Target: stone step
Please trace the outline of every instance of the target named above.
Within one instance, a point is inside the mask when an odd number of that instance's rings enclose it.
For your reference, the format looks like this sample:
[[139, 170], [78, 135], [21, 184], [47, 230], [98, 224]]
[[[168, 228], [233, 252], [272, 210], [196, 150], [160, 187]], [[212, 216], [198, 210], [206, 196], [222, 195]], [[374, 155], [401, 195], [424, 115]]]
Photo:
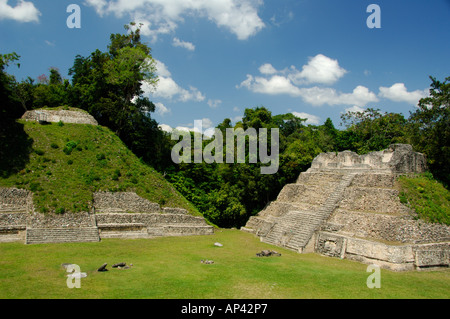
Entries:
[[81, 242], [96, 242], [100, 241], [99, 232], [97, 227], [91, 227], [89, 228], [53, 228], [55, 229], [44, 228], [40, 229], [36, 228], [28, 228], [26, 232], [26, 244], [53, 243]]
[[[275, 223], [271, 229], [262, 240], [264, 242], [297, 250], [302, 250], [308, 243], [314, 234], [329, 217], [333, 212], [342, 198], [344, 191], [350, 185], [356, 174], [339, 175], [340, 181], [336, 184], [332, 184], [335, 186], [333, 190], [321, 191], [322, 198], [316, 198], [323, 203], [314, 211], [297, 211], [293, 210], [289, 211], [284, 215], [276, 219]], [[313, 181], [315, 176], [309, 176], [307, 182]], [[286, 195], [290, 190], [285, 190]], [[295, 186], [288, 186], [294, 189]], [[309, 201], [306, 197], [304, 200]], [[319, 178], [321, 175], [317, 175]]]

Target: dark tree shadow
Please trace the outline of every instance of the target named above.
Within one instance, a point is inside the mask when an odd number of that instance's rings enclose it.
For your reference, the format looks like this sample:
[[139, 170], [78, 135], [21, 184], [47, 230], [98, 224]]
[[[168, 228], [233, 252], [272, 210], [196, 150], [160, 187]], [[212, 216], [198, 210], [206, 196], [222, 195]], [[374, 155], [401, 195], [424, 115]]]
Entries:
[[6, 178], [16, 173], [25, 168], [30, 159], [30, 154], [32, 150], [33, 139], [28, 136], [24, 129], [24, 125], [15, 121], [0, 121], [0, 177]]

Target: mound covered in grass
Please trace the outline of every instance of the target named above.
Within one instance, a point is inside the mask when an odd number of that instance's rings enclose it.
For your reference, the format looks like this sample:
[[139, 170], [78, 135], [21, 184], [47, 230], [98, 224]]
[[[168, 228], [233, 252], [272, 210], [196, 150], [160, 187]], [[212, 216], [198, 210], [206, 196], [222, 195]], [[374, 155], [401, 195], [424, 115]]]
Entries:
[[133, 191], [142, 197], [159, 204], [163, 207], [177, 207], [187, 209], [192, 215], [202, 215], [156, 171], [138, 159], [111, 130], [101, 126], [63, 123], [48, 123], [44, 125], [31, 121], [20, 120], [3, 129], [0, 144], [0, 187], [15, 187], [27, 189], [34, 193], [34, 203], [37, 210], [43, 213], [51, 212], [58, 213], [89, 211], [92, 205], [93, 192], [100, 191]]

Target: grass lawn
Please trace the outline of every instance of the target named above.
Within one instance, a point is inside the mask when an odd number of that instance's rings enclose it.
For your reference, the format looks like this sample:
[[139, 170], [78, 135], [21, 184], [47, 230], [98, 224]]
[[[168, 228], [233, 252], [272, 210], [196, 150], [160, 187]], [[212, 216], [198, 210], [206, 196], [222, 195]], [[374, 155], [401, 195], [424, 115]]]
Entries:
[[[381, 270], [381, 288], [369, 289], [366, 284], [367, 277], [372, 274], [367, 272], [367, 265], [313, 254], [300, 254], [262, 243], [255, 236], [236, 230], [217, 230], [215, 234], [210, 236], [176, 237], [128, 240], [106, 239], [98, 243], [83, 243], [27, 245], [20, 243], [0, 243], [0, 299], [27, 298], [98, 298], [137, 299], [141, 298], [156, 299], [244, 299], [249, 298], [268, 299], [327, 298], [445, 298], [450, 298], [450, 271], [398, 272]], [[60, 265], [64, 263], [75, 263], [89, 276], [81, 279], [81, 288], [68, 289], [66, 281], [66, 272]], [[255, 257], [256, 253], [263, 249], [271, 249], [282, 253], [282, 257]], [[132, 269], [112, 269], [112, 264], [121, 262], [133, 263]], [[95, 271], [104, 263], [108, 263], [108, 272]], [[214, 264], [201, 264], [200, 259], [214, 260]], [[223, 247], [214, 246], [215, 241], [222, 243]]]

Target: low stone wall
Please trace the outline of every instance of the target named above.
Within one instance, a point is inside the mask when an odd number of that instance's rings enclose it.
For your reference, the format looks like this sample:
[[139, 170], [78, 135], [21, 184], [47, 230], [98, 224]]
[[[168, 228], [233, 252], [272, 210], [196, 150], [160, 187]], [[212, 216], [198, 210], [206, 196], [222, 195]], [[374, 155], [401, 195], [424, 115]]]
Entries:
[[203, 235], [211, 235], [215, 232], [214, 231], [212, 226], [199, 226], [193, 227], [195, 226], [173, 225], [163, 226], [163, 235], [166, 236], [182, 236]]
[[162, 224], [181, 224], [202, 225], [207, 225], [205, 220], [201, 217], [195, 217], [190, 215], [178, 214], [142, 213], [99, 213], [95, 215], [98, 224], [142, 224], [146, 226], [154, 226]]
[[25, 234], [28, 214], [26, 213], [0, 213], [0, 242], [23, 241], [25, 238]]
[[214, 231], [212, 226], [208, 226], [204, 218], [181, 214], [167, 214], [153, 213], [149, 214], [143, 213], [101, 213], [96, 215], [97, 223], [100, 233], [100, 237], [105, 238], [146, 238], [158, 236], [177, 236], [200, 235], [211, 235]]
[[7, 227], [13, 227], [24, 226], [26, 227], [29, 214], [27, 213], [0, 213], [0, 226]]
[[355, 238], [322, 231], [318, 233], [315, 246], [315, 250], [320, 253], [328, 256], [337, 257], [354, 260], [368, 264], [376, 264], [383, 268], [396, 271], [415, 270], [436, 267], [450, 267], [449, 258], [450, 242], [442, 243], [403, 245], [389, 245], [379, 242], [368, 240]]
[[78, 213], [54, 214], [44, 214], [36, 213], [29, 216], [27, 222], [27, 227], [35, 229], [44, 228], [50, 229], [51, 228], [77, 228], [96, 227], [95, 217], [93, 214], [86, 212], [82, 212]]
[[407, 216], [400, 217], [381, 214], [374, 214], [359, 212], [354, 212], [338, 209], [331, 217], [328, 222], [332, 224], [336, 224], [340, 226], [338, 231], [347, 233], [357, 237], [394, 242], [411, 243], [421, 243], [450, 241], [450, 226], [439, 224], [428, 223], [420, 220], [415, 220], [411, 217]]
[[58, 122], [79, 124], [83, 124], [98, 125], [98, 122], [89, 114], [80, 110], [81, 111], [61, 110], [46, 110], [41, 109], [28, 111], [22, 116], [22, 120], [23, 119], [31, 121]]

